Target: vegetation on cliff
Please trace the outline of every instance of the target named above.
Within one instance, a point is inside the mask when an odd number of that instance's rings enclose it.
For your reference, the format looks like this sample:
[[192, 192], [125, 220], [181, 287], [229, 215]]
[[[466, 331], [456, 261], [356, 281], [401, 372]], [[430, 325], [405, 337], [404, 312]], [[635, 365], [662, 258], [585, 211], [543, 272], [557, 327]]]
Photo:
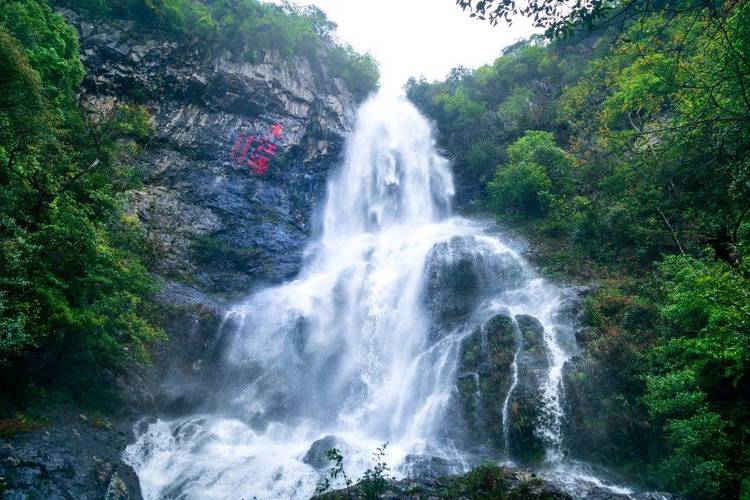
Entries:
[[76, 32], [43, 1], [3, 2], [0, 12], [0, 65], [3, 69], [0, 102], [0, 186], [0, 329], [0, 382], [2, 390], [26, 396], [42, 387], [63, 386], [76, 396], [99, 396], [123, 362], [145, 359], [145, 346], [160, 335], [160, 331], [150, 319], [145, 299], [157, 286], [138, 256], [140, 236], [137, 222], [123, 214], [123, 193], [138, 184], [138, 174], [131, 161], [141, 142], [149, 134], [150, 120], [145, 110], [124, 105], [103, 116], [96, 116], [79, 106], [74, 95], [85, 72], [79, 60]]
[[680, 8], [651, 6], [609, 23], [599, 31], [575, 31], [564, 39], [532, 38], [509, 48], [493, 64], [471, 71], [456, 68], [444, 82], [409, 81], [408, 96], [437, 123], [443, 148], [456, 160], [455, 169], [465, 191], [481, 192], [485, 208], [531, 237], [550, 273], [601, 283], [587, 301], [587, 320], [594, 328], [583, 332], [580, 339], [587, 349], [566, 378], [567, 392], [579, 407], [571, 409], [571, 424], [580, 426], [568, 446], [583, 455], [637, 474], [642, 480], [695, 497], [733, 497], [750, 494], [749, 409], [750, 327], [750, 272], [743, 258], [750, 241], [750, 186], [749, 167], [750, 6], [728, 2], [720, 5], [682, 3]]
[[[127, 193], [141, 184], [137, 156], [153, 131], [148, 109], [122, 102], [107, 110], [87, 110], [77, 98], [85, 72], [79, 56], [78, 34], [46, 0], [0, 0], [0, 221], [0, 384], [3, 413], [14, 410], [8, 402], [34, 399], [46, 393], [92, 402], [106, 401], [124, 367], [147, 361], [147, 345], [163, 336], [149, 299], [160, 286], [147, 269], [155, 253], [136, 217], [124, 212]], [[89, 10], [92, 16], [128, 17], [143, 29], [162, 29], [177, 37], [195, 36], [199, 41], [240, 48], [255, 57], [263, 50], [275, 49], [285, 56], [298, 55], [317, 60], [333, 76], [342, 76], [355, 94], [364, 95], [375, 87], [379, 71], [373, 61], [332, 40], [334, 26], [316, 9], [299, 12], [247, 0], [234, 2], [169, 1], [65, 2], [65, 6]]]
[[275, 50], [285, 56], [302, 56], [320, 63], [332, 76], [341, 77], [353, 93], [361, 99], [376, 88], [379, 77], [378, 63], [368, 54], [359, 54], [349, 46], [333, 40], [337, 25], [328, 19], [322, 11], [314, 6], [298, 8], [288, 4], [281, 6], [253, 0], [222, 0], [218, 1], [186, 0], [53, 0], [55, 4], [81, 10], [96, 18], [117, 18], [134, 20], [140, 27], [164, 30], [187, 39], [197, 40], [207, 47], [218, 47], [242, 54], [249, 60], [260, 59], [264, 51]]

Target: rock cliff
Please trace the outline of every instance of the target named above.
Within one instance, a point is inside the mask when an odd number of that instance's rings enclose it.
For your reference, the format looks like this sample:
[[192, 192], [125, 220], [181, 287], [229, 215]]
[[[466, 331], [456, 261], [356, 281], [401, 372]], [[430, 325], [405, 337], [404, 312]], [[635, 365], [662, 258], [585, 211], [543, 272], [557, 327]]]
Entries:
[[[318, 65], [302, 57], [284, 58], [270, 51], [259, 62], [249, 63], [243, 54], [232, 53], [183, 40], [179, 42], [158, 32], [137, 33], [137, 27], [129, 22], [90, 23], [66, 13], [81, 35], [82, 55], [88, 73], [84, 83], [84, 102], [104, 112], [116, 102], [129, 102], [145, 105], [155, 120], [155, 132], [141, 160], [146, 176], [146, 188], [134, 196], [133, 207], [150, 233], [166, 250], [156, 266], [164, 276], [190, 283], [202, 291], [233, 297], [245, 293], [259, 281], [277, 281], [295, 274], [301, 261], [301, 252], [311, 228], [311, 207], [322, 199], [327, 174], [340, 158], [344, 134], [353, 123], [355, 102], [343, 82]], [[263, 138], [274, 140], [274, 149], [266, 174], [254, 174], [246, 162]], [[248, 146], [249, 135], [257, 139]]]
[[[148, 391], [127, 391], [138, 404], [156, 404], [160, 410], [179, 411], [199, 404], [205, 395], [200, 386], [211, 360], [206, 357], [219, 340], [218, 322], [224, 307], [259, 286], [278, 282], [296, 274], [303, 259], [303, 250], [314, 227], [314, 207], [323, 201], [327, 176], [341, 158], [345, 134], [353, 124], [356, 101], [343, 82], [316, 61], [268, 52], [261, 59], [250, 63], [247, 56], [153, 31], [141, 32], [130, 22], [91, 23], [70, 12], [64, 13], [80, 33], [83, 60], [87, 69], [82, 101], [99, 112], [107, 112], [116, 103], [127, 102], [145, 106], [154, 119], [154, 134], [139, 160], [145, 174], [145, 187], [132, 195], [130, 210], [138, 216], [155, 251], [154, 269], [166, 282], [160, 301], [165, 308], [166, 329], [171, 342], [158, 349], [153, 383], [143, 382]], [[263, 174], [253, 161], [254, 155], [269, 158]]]
[[[117, 103], [145, 106], [154, 120], [154, 133], [138, 160], [145, 177], [144, 187], [131, 195], [128, 211], [138, 217], [154, 250], [153, 270], [166, 282], [159, 299], [169, 340], [155, 348], [153, 367], [123, 375], [121, 390], [125, 403], [121, 420], [94, 427], [74, 409], [60, 409], [49, 424], [36, 431], [0, 441], [0, 491], [9, 498], [141, 498], [134, 471], [120, 461], [120, 453], [129, 440], [133, 419], [143, 414], [181, 413], [204, 403], [211, 362], [222, 331], [219, 326], [225, 307], [257, 286], [280, 281], [295, 274], [303, 259], [303, 249], [314, 229], [314, 207], [324, 199], [327, 176], [341, 158], [345, 133], [352, 127], [356, 101], [342, 80], [317, 62], [300, 57], [285, 57], [269, 51], [259, 60], [153, 30], [145, 31], [129, 21], [94, 22], [66, 9], [62, 13], [80, 33], [81, 55], [87, 71], [79, 99], [97, 113], [111, 113]], [[263, 174], [250, 159], [260, 151], [269, 161]]]

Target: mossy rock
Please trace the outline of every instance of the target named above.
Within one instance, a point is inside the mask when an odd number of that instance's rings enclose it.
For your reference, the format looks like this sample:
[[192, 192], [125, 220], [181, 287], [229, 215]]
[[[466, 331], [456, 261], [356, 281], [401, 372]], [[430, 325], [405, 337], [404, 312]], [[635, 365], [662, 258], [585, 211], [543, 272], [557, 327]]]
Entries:
[[540, 388], [546, 380], [549, 363], [547, 347], [544, 341], [544, 328], [536, 318], [528, 315], [517, 315], [515, 319], [521, 333], [522, 342], [518, 357], [518, 382], [510, 400], [509, 423], [509, 450], [512, 457], [520, 463], [531, 465], [540, 463], [544, 459], [547, 446], [544, 440], [538, 435], [537, 431], [541, 418], [543, 400]]
[[504, 447], [502, 413], [505, 396], [511, 385], [511, 366], [516, 347], [517, 338], [514, 320], [506, 315], [496, 315], [486, 322], [465, 338], [461, 346], [460, 361], [454, 396], [459, 415], [456, 425], [460, 427], [460, 434], [469, 446], [499, 453]]

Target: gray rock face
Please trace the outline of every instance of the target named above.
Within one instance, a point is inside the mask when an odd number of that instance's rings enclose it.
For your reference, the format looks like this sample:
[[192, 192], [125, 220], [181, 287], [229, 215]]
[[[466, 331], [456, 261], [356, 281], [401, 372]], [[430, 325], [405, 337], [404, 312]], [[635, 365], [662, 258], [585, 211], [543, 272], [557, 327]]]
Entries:
[[[340, 159], [344, 135], [353, 124], [355, 101], [340, 79], [326, 75], [326, 70], [301, 57], [284, 58], [269, 51], [260, 62], [248, 63], [246, 56], [177, 40], [155, 32], [139, 33], [136, 26], [128, 22], [89, 23], [68, 10], [63, 12], [81, 33], [82, 57], [88, 73], [84, 83], [84, 103], [106, 114], [117, 103], [145, 104], [155, 120], [155, 132], [140, 162], [148, 179], [145, 189], [133, 196], [131, 208], [139, 217], [165, 257], [156, 264], [160, 273], [189, 283], [206, 292], [236, 297], [265, 282], [277, 282], [298, 272], [303, 249], [310, 232], [312, 207], [323, 199], [326, 176]], [[277, 148], [266, 174], [253, 174], [245, 161], [238, 164], [239, 153], [249, 135], [256, 138], [247, 153], [249, 158], [261, 138], [272, 139]], [[279, 125], [277, 138], [270, 132], [275, 123]]]
[[132, 469], [121, 462], [120, 453], [131, 437], [129, 425], [116, 425], [89, 415], [77, 414], [74, 409], [62, 408], [55, 412], [55, 425], [42, 425], [38, 428], [10, 438], [0, 439], [0, 496], [5, 499], [20, 500], [39, 498], [54, 500], [72, 499], [91, 500], [110, 499], [114, 500], [139, 499], [141, 495], [137, 477]]
[[463, 322], [482, 298], [494, 294], [513, 288], [523, 280], [525, 271], [518, 260], [509, 254], [499, 254], [488, 251], [474, 237], [455, 237], [449, 241], [441, 243], [432, 248], [427, 258], [423, 295], [426, 306], [432, 317], [437, 328], [443, 332]]

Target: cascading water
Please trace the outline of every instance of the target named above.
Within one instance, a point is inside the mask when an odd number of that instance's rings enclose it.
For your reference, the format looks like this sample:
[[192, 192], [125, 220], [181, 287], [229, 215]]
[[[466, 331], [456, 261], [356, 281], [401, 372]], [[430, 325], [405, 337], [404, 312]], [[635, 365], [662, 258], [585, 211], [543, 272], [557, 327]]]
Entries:
[[[527, 409], [519, 398], [524, 390], [538, 400], [533, 437], [546, 449], [546, 461], [557, 464], [561, 456], [561, 368], [570, 355], [571, 333], [556, 315], [562, 292], [534, 275], [516, 251], [478, 222], [450, 215], [453, 181], [447, 161], [437, 154], [428, 123], [406, 99], [379, 95], [362, 104], [341, 171], [329, 183], [321, 237], [309, 248], [309, 261], [296, 280], [258, 292], [230, 311], [226, 322], [236, 328], [232, 342], [224, 356], [219, 403], [206, 413], [172, 421], [161, 420], [137, 426], [137, 441], [126, 449], [126, 458], [138, 474], [145, 498], [308, 498], [322, 474], [320, 451], [333, 444], [342, 450], [350, 476], [356, 476], [369, 466], [370, 454], [382, 442], [389, 442], [387, 460], [397, 475], [408, 474], [421, 457], [438, 457], [455, 473], [484, 458], [514, 459], [510, 419]], [[499, 427], [499, 441], [489, 445], [472, 443], [473, 426], [460, 424], [471, 418]], [[470, 347], [480, 331], [477, 354], [496, 357], [497, 362], [479, 362]], [[509, 350], [513, 365], [488, 377], [491, 366], [502, 366]], [[538, 348], [532, 346], [532, 331], [541, 332]], [[474, 384], [467, 397], [460, 389], [462, 383]]]

